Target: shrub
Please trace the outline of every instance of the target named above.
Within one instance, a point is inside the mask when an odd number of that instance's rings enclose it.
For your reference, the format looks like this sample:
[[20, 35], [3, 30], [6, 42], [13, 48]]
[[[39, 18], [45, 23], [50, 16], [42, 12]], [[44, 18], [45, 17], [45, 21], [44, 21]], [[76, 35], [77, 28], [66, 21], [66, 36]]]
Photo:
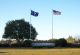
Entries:
[[32, 41], [30, 40], [26, 40], [24, 41], [22, 46], [25, 47], [31, 47], [31, 45]]
[[63, 38], [56, 40], [56, 46], [61, 47], [66, 47], [67, 45], [67, 41]]

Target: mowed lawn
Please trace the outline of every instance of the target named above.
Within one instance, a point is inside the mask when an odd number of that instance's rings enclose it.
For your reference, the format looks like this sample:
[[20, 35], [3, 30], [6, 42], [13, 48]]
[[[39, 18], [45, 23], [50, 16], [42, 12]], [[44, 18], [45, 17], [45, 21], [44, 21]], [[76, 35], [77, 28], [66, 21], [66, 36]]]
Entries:
[[0, 55], [80, 55], [80, 48], [72, 48], [60, 49], [56, 49], [52, 48], [54, 49], [0, 49]]

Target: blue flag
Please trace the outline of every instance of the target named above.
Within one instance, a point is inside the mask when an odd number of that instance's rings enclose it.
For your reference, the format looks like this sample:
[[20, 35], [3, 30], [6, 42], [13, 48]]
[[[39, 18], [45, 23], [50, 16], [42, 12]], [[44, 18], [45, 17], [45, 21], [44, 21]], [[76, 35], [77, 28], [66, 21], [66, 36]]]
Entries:
[[35, 16], [36, 17], [37, 17], [39, 13], [32, 10], [31, 11], [31, 15]]

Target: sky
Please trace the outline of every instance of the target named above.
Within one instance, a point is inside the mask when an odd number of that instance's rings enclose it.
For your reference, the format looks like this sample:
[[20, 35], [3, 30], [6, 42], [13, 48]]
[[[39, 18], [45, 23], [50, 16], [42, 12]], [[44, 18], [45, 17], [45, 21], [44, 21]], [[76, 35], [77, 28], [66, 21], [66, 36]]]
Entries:
[[[4, 29], [6, 25], [7, 22], [13, 20], [25, 19], [25, 21], [30, 22], [30, 16], [31, 10], [33, 10], [37, 12], [39, 12], [39, 16], [37, 17], [31, 16], [31, 24], [35, 27], [37, 32], [38, 32], [37, 38], [35, 39], [42, 40], [47, 40], [52, 38], [52, 15], [53, 17], [53, 38], [68, 38], [69, 35], [74, 36], [72, 37], [80, 36], [80, 0], [0, 0], [0, 39], [2, 39], [2, 36], [5, 30]], [[61, 12], [61, 15], [54, 15], [52, 11], [53, 10], [57, 10]]]

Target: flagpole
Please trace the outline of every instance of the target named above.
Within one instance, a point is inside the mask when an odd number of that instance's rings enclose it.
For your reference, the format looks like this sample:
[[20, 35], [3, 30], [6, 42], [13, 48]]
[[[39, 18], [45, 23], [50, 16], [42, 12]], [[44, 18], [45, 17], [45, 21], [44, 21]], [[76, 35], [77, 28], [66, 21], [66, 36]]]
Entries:
[[[31, 13], [30, 15], [30, 40], [31, 38]], [[30, 9], [30, 11], [31, 11], [31, 10]]]
[[30, 9], [31, 10], [30, 19], [30, 40], [32, 36], [31, 35], [32, 31], [31, 33], [31, 24], [32, 26], [31, 19], [31, 15], [37, 17], [38, 16], [38, 12], [36, 12]]
[[53, 38], [53, 9], [52, 11], [52, 40]]

